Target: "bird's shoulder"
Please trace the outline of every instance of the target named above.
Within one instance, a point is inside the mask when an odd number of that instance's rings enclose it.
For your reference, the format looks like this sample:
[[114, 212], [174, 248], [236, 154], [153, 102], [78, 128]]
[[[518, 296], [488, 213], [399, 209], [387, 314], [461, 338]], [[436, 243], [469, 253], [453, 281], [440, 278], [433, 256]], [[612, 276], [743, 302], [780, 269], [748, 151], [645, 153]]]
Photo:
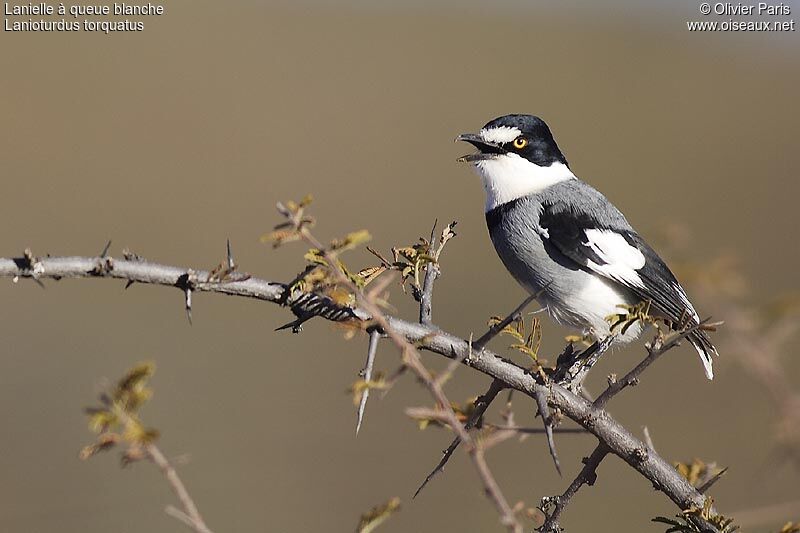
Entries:
[[634, 230], [620, 210], [600, 192], [590, 185], [578, 179], [574, 179], [558, 183], [540, 192], [535, 199], [541, 204], [541, 218], [551, 223], [562, 223], [581, 228], [591, 228], [615, 230], [623, 232]]
[[539, 219], [538, 223], [546, 233], [549, 243], [581, 266], [602, 265], [614, 263], [624, 263], [634, 268], [641, 266], [642, 259], [638, 244], [633, 237], [636, 233], [623, 214], [601, 193], [589, 185], [579, 180], [570, 180], [547, 189], [540, 194], [538, 200]]
[[666, 263], [659, 255], [628, 222], [619, 210], [600, 193], [583, 182], [569, 184], [569, 189], [551, 191], [548, 197], [541, 198], [541, 212], [539, 223], [544, 230], [548, 244], [581, 267], [626, 286], [642, 299], [652, 301], [669, 319], [678, 320], [686, 313], [696, 316], [684, 290]]

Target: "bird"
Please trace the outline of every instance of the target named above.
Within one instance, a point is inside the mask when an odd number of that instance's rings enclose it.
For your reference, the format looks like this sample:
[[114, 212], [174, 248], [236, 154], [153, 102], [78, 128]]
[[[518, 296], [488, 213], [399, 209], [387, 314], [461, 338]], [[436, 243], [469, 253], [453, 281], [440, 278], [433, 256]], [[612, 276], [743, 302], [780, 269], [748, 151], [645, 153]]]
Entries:
[[478, 151], [458, 158], [472, 166], [481, 179], [485, 194], [485, 218], [492, 243], [503, 264], [515, 280], [530, 293], [557, 323], [580, 330], [586, 337], [595, 341], [609, 339], [613, 345], [625, 344], [637, 339], [645, 327], [640, 320], [623, 328], [613, 328], [611, 317], [637, 305], [647, 305], [647, 315], [661, 318], [674, 329], [695, 328], [686, 337], [699, 354], [707, 379], [713, 379], [713, 359], [718, 353], [706, 331], [698, 327], [701, 321], [685, 291], [666, 263], [632, 226], [621, 212], [600, 192], [574, 174], [545, 121], [534, 115], [510, 114], [491, 120], [477, 133], [460, 134], [455, 140], [470, 143]]

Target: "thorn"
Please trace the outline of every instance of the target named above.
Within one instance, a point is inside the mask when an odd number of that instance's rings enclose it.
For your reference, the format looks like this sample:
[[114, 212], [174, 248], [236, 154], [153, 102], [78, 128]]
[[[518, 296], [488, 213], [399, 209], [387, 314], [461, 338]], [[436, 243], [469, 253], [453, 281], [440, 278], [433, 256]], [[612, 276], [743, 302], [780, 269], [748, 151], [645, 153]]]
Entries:
[[728, 472], [728, 466], [713, 476], [701, 486], [697, 490], [702, 494], [706, 492], [713, 485], [724, 475]]
[[489, 330], [476, 340], [472, 345], [472, 348], [475, 353], [482, 351], [485, 346], [507, 326], [515, 320], [515, 317], [520, 315], [524, 308], [538, 296], [539, 296], [541, 291], [530, 295], [516, 308], [500, 322], [489, 328]]
[[123, 257], [124, 259], [130, 261], [135, 261], [139, 262], [144, 261], [144, 258], [127, 248], [126, 248], [122, 250]]
[[307, 315], [309, 316], [300, 317], [275, 329], [274, 331], [280, 331], [291, 328], [293, 333], [300, 333], [302, 329], [302, 325], [307, 321], [315, 315]]
[[[364, 381], [368, 383], [371, 379], [378, 342], [380, 338], [380, 331], [374, 328], [370, 333], [368, 352], [366, 363], [364, 368], [360, 373], [363, 377]], [[356, 436], [359, 433], [363, 420], [364, 413], [370, 390], [367, 385], [362, 394], [357, 411], [357, 417]]]
[[[114, 262], [113, 258], [107, 255], [104, 255], [99, 257], [95, 267], [88, 273], [95, 276], [105, 276], [114, 269]], [[110, 245], [110, 240], [103, 252], [107, 253], [108, 246]]]
[[227, 258], [228, 268], [232, 270], [235, 269], [235, 262], [232, 253], [230, 239], [227, 239]]
[[188, 286], [184, 289], [185, 295], [185, 307], [188, 320], [190, 325], [192, 325], [192, 289]]
[[186, 312], [190, 325], [192, 325], [192, 292], [197, 280], [197, 275], [193, 270], [189, 269], [176, 280], [175, 286], [183, 291], [185, 295], [185, 306]]
[[545, 430], [549, 452], [553, 460], [556, 469], [559, 475], [563, 477], [559, 459], [556, 450], [553, 433], [552, 419], [548, 407], [546, 399], [543, 393], [537, 389], [534, 395], [541, 418], [542, 418]]
[[649, 429], [647, 426], [643, 426], [643, 433], [645, 438], [645, 442], [648, 447], [648, 448], [654, 452], [656, 451], [650, 434]]
[[103, 258], [107, 256], [109, 250], [112, 243], [113, 242], [109, 239], [99, 256], [99, 257]]
[[18, 283], [20, 277], [29, 277], [35, 281], [42, 289], [46, 288], [42, 281], [37, 278], [44, 273], [44, 268], [40, 260], [32, 252], [30, 248], [26, 248], [23, 253], [23, 257], [19, 259], [15, 258], [14, 261], [17, 267], [21, 272], [21, 276], [19, 274], [14, 276], [12, 279], [13, 283]]

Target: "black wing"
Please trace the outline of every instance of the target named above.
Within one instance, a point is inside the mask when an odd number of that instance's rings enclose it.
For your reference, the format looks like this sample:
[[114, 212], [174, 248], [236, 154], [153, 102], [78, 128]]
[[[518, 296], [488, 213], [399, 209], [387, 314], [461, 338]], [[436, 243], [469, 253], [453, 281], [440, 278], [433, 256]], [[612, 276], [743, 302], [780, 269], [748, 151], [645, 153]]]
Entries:
[[586, 213], [579, 213], [545, 204], [540, 219], [545, 241], [550, 246], [582, 268], [593, 272], [623, 285], [644, 301], [649, 301], [665, 317], [677, 324], [692, 324], [697, 322], [697, 316], [682, 287], [663, 260], [632, 228], [599, 224], [596, 218]]
[[[606, 217], [593, 216], [589, 211], [579, 211], [560, 203], [543, 203], [539, 224], [541, 228], [540, 234], [547, 250], [555, 260], [572, 262], [575, 266], [608, 278], [631, 290], [642, 301], [649, 301], [658, 314], [669, 320], [675, 329], [698, 325], [700, 320], [685, 292], [669, 268], [659, 256], [630, 226], [621, 214], [610, 204], [598, 207], [605, 210]], [[688, 335], [688, 339], [700, 355], [707, 378], [713, 379], [713, 356], [718, 354], [706, 331], [699, 329]]]

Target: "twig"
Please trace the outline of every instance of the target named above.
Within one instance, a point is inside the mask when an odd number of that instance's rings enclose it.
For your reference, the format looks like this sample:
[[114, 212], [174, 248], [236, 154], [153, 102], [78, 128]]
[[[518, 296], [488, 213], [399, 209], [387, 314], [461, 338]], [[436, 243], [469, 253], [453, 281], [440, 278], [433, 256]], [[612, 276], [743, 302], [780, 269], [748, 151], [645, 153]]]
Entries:
[[[480, 434], [474, 439], [475, 445], [487, 450], [515, 436], [519, 433], [513, 429], [490, 424], [485, 424], [484, 429], [490, 430]], [[426, 407], [411, 407], [404, 410], [405, 414], [411, 418], [417, 420], [435, 421], [444, 426], [448, 422], [441, 409]]]
[[605, 457], [611, 451], [603, 443], [599, 443], [591, 455], [583, 460], [584, 466], [576, 477], [562, 495], [543, 500], [543, 508], [549, 504], [554, 506], [553, 510], [546, 514], [546, 518], [543, 524], [537, 531], [544, 533], [557, 533], [561, 531], [559, 524], [559, 520], [561, 515], [577, 491], [585, 484], [592, 486], [596, 480], [596, 469]]
[[165, 505], [164, 512], [168, 515], [180, 521], [192, 529], [195, 529], [195, 525], [191, 518], [185, 513], [176, 507], [172, 505]]
[[211, 531], [206, 525], [195, 504], [174, 468], [155, 444], [150, 443], [145, 446], [145, 450], [152, 461], [161, 471], [167, 480], [170, 486], [183, 507], [183, 513], [188, 520], [182, 520], [187, 525], [193, 529], [198, 533], [211, 533]]
[[[483, 421], [479, 424], [483, 428], [494, 430], [499, 433], [502, 432], [519, 435], [534, 434], [546, 434], [546, 429], [539, 427], [525, 427], [507, 423], [503, 424], [499, 424]], [[442, 415], [440, 410], [428, 407], [410, 407], [405, 410], [406, 415], [416, 420], [431, 419], [443, 424], [447, 422]], [[572, 434], [587, 434], [588, 430], [578, 427], [571, 428], [553, 428], [553, 433]]]
[[[437, 260], [427, 263], [425, 269], [425, 275], [422, 290], [420, 296], [419, 322], [424, 325], [432, 325], [432, 303], [434, 283], [440, 274], [440, 270], [438, 264], [438, 257]], [[430, 250], [434, 249], [436, 242], [435, 232], [438, 220], [435, 220], [431, 230], [429, 244]]]
[[630, 371], [621, 379], [615, 381], [611, 381], [608, 386], [604, 391], [594, 402], [594, 406], [599, 409], [603, 409], [610, 399], [625, 388], [638, 383], [638, 378], [655, 360], [672, 348], [678, 345], [678, 343], [703, 325], [707, 323], [709, 319], [705, 319], [694, 326], [673, 335], [663, 343], [658, 337], [650, 344], [646, 345], [648, 355], [635, 367]]
[[530, 295], [508, 315], [501, 321], [491, 326], [488, 331], [471, 344], [475, 351], [480, 351], [496, 336], [507, 326], [519, 318], [523, 309], [534, 300], [535, 300], [539, 293], [535, 293]]
[[487, 494], [496, 506], [501, 517], [501, 522], [506, 528], [515, 533], [522, 533], [523, 529], [516, 517], [514, 512], [505, 499], [485, 460], [484, 449], [477, 445], [470, 450], [469, 455], [471, 456], [481, 478]]
[[361, 374], [364, 380], [367, 384], [362, 393], [359, 403], [357, 414], [357, 418], [356, 435], [358, 435], [362, 423], [366, 405], [369, 395], [370, 390], [369, 383], [372, 377], [374, 363], [378, 342], [380, 338], [380, 333], [377, 329], [373, 329], [370, 333], [367, 360], [364, 368]]
[[[506, 430], [521, 434], [546, 434], [545, 428], [531, 427], [513, 426], [501, 424], [484, 423], [485, 427], [501, 430]], [[585, 434], [589, 432], [586, 429], [578, 427], [579, 428], [552, 428], [553, 433], [558, 434], [558, 433], [565, 434]]]
[[[493, 477], [485, 461], [484, 455], [485, 451], [498, 444], [513, 437], [515, 432], [508, 430], [498, 430], [490, 432], [488, 436], [478, 440], [477, 446], [475, 446], [471, 453], [489, 494], [491, 498], [495, 500], [496, 507], [501, 510], [502, 522], [508, 528], [516, 533], [522, 533], [522, 526], [516, 519], [516, 514], [502, 498], [502, 494]], [[507, 405], [507, 409], [504, 413], [503, 417], [507, 425], [514, 425], [513, 411], [511, 411], [511, 397], [509, 393], [509, 399]]]
[[[473, 428], [481, 418], [499, 393], [506, 387], [500, 380], [493, 380], [487, 392], [477, 398], [474, 403], [474, 408], [464, 427], [467, 431]], [[457, 437], [451, 443], [446, 450], [444, 450], [443, 455], [439, 462], [429, 474], [415, 492], [412, 498], [415, 498], [421, 492], [431, 479], [444, 470], [444, 467], [461, 442], [461, 439]]]
[[[517, 435], [517, 432], [507, 429], [499, 429], [488, 427], [489, 431], [482, 434], [478, 440], [478, 447], [479, 447], [486, 451], [503, 442], [512, 438]], [[511, 423], [513, 425], [513, 415]]]
[[94, 443], [84, 448], [80, 454], [81, 459], [85, 459], [122, 441], [127, 441], [127, 446], [122, 455], [122, 467], [136, 461], [147, 459], [159, 469], [182, 506], [182, 511], [168, 504], [165, 509], [166, 513], [182, 522], [197, 533], [211, 533], [189, 493], [173, 466], [154, 442], [157, 432], [145, 429], [138, 418], [137, 412], [144, 398], [149, 397], [150, 391], [141, 384], [153, 373], [153, 364], [140, 364], [128, 372], [113, 391], [104, 392], [100, 397], [102, 407], [86, 409], [86, 413], [92, 416], [102, 415], [104, 419], [100, 429], [92, 428], [100, 433]]
[[[452, 376], [456, 370], [464, 362], [461, 356], [455, 353], [453, 353], [451, 360], [447, 367], [437, 376], [436, 380], [440, 385], [444, 385]], [[469, 351], [465, 357], [469, 357], [470, 353]]]

